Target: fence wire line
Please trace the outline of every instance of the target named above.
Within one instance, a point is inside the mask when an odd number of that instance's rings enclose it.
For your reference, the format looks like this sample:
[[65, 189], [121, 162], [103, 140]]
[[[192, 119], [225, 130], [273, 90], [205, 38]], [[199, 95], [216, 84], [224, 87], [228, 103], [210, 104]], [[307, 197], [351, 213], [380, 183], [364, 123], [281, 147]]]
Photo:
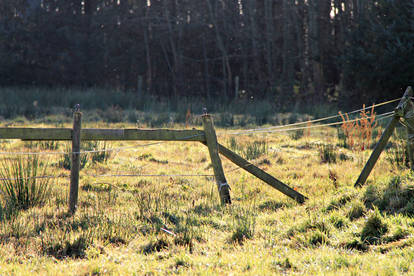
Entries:
[[[243, 169], [244, 169], [250, 166], [254, 166], [258, 167], [259, 160], [258, 162], [257, 158], [255, 162], [254, 160], [243, 166], [239, 166], [237, 167], [226, 171], [225, 174], [226, 174]], [[382, 120], [389, 118], [393, 116], [392, 112], [388, 112], [377, 116], [384, 116], [384, 117], [377, 120], [377, 121]], [[321, 154], [317, 153], [308, 153], [305, 155], [312, 156], [318, 156]], [[266, 157], [269, 155], [267, 154], [264, 156]], [[347, 122], [352, 122], [350, 121], [349, 121]]]
[[[318, 122], [331, 119], [340, 117], [342, 115], [334, 115], [318, 119], [290, 124], [280, 126], [276, 126], [265, 128], [259, 128], [246, 130], [242, 132], [232, 133], [227, 134], [230, 135], [239, 135], [248, 133], [252, 132], [261, 133], [266, 133], [288, 131], [298, 130], [319, 127], [331, 126], [334, 125], [341, 124], [344, 122], [338, 122], [329, 124], [325, 124], [316, 126], [310, 126], [287, 129], [281, 129], [286, 127], [299, 125]], [[120, 150], [130, 149], [138, 147], [143, 147], [161, 144], [169, 142], [170, 141], [162, 141], [158, 142], [141, 145], [132, 146], [98, 150], [94, 150], [74, 152], [0, 152], [0, 155], [54, 155], [77, 154], [83, 154], [103, 152], [122, 151]], [[387, 101], [379, 104], [375, 104], [367, 107], [342, 114], [344, 115], [356, 113], [370, 108], [375, 107], [381, 106], [401, 100], [401, 97], [393, 100]], [[195, 135], [182, 138], [184, 140], [196, 137], [202, 136], [202, 134], [197, 134], [199, 135]], [[376, 117], [384, 116], [392, 113], [394, 111], [378, 115]], [[349, 121], [348, 122], [358, 121], [363, 118]], [[272, 131], [265, 131], [267, 130], [274, 130]]]
[[[344, 121], [325, 124], [320, 125], [316, 125], [301, 127], [294, 128], [280, 129], [263, 129], [249, 130], [238, 132], [230, 133], [225, 134], [227, 135], [239, 135], [257, 133], [271, 133], [284, 132], [298, 130], [303, 130], [307, 129], [325, 127], [329, 126], [340, 125], [346, 123], [354, 122], [359, 121], [365, 119], [369, 119], [373, 117], [375, 116], [369, 116], [370, 117], [363, 118], [359, 118], [351, 120], [344, 122]], [[377, 117], [382, 117], [375, 120], [380, 121], [388, 118], [393, 116], [394, 115], [394, 111], [389, 112], [378, 115], [374, 115]], [[222, 135], [224, 134], [219, 134]]]
[[[93, 153], [106, 152], [119, 151], [127, 149], [133, 149], [139, 147], [144, 147], [156, 145], [166, 143], [172, 141], [161, 141], [159, 142], [149, 143], [147, 144], [130, 146], [114, 148], [98, 150], [94, 150], [75, 152], [0, 152], [0, 155], [57, 155], [76, 154], [84, 154]], [[198, 134], [192, 136], [184, 137], [181, 139], [185, 140], [205, 135], [203, 134]]]
[[[160, 175], [154, 174], [107, 174], [103, 175], [88, 175], [95, 178], [112, 177], [214, 177], [214, 175], [202, 174], [158, 174]], [[22, 180], [39, 179], [53, 179], [68, 178], [71, 176], [67, 175], [60, 175], [56, 176], [42, 176], [15, 178], [0, 178], [0, 181], [18, 181]]]
[[[319, 122], [341, 117], [341, 115], [337, 114], [339, 115], [334, 115], [322, 118], [307, 121], [277, 126], [274, 126], [265, 128], [261, 128], [251, 129], [245, 130], [245, 132], [254, 132], [258, 130], [276, 129], [294, 126], [306, 124]], [[350, 112], [342, 113], [343, 116], [360, 112], [364, 110], [385, 105], [388, 104], [401, 100], [403, 98], [399, 98], [385, 102], [377, 104], [374, 104], [370, 106], [356, 110]]]

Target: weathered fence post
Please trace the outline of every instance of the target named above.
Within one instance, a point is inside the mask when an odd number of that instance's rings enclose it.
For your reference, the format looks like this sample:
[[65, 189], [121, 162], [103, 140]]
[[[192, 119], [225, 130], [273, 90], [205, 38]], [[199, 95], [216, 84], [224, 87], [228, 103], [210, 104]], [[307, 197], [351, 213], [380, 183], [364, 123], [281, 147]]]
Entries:
[[78, 195], [79, 183], [80, 161], [80, 150], [81, 136], [80, 137], [81, 130], [81, 120], [82, 114], [77, 107], [73, 115], [74, 120], [73, 124], [72, 137], [72, 142], [71, 165], [71, 170], [70, 187], [69, 210], [72, 214], [77, 210]]
[[357, 187], [364, 185], [368, 177], [375, 165], [380, 155], [387, 145], [388, 141], [392, 134], [401, 117], [403, 117], [406, 112], [407, 106], [410, 102], [411, 97], [413, 96], [413, 92], [411, 87], [408, 87], [405, 92], [397, 107], [395, 108], [393, 117], [386, 128], [377, 144], [374, 149], [369, 159], [363, 169], [354, 186]]
[[210, 115], [206, 114], [202, 116], [203, 120], [203, 125], [205, 133], [206, 141], [212, 163], [213, 168], [215, 177], [217, 184], [220, 197], [222, 204], [231, 204], [231, 200], [230, 195], [229, 186], [226, 180], [223, 169], [221, 161], [219, 154], [217, 138], [212, 119]]

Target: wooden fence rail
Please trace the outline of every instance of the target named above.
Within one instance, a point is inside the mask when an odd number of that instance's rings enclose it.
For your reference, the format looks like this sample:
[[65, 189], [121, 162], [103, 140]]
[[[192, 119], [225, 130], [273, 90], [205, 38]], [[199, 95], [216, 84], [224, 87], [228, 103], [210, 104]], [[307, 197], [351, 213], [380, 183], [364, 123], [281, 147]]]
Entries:
[[[206, 140], [203, 130], [180, 130], [158, 129], [145, 130], [141, 129], [100, 129], [86, 128], [81, 130], [80, 135], [82, 141], [100, 140], [103, 141], [134, 140], [146, 140], [169, 141], [192, 141], [205, 142]], [[19, 139], [29, 141], [55, 140], [60, 141], [72, 141], [72, 128], [0, 128], [0, 139]]]
[[69, 209], [72, 214], [76, 211], [78, 199], [79, 181], [79, 165], [80, 145], [81, 141], [89, 141], [93, 140], [108, 141], [130, 141], [134, 140], [177, 141], [187, 141], [200, 142], [208, 147], [213, 168], [221, 201], [224, 204], [230, 204], [231, 202], [229, 187], [223, 170], [219, 153], [228, 158], [229, 160], [260, 179], [272, 187], [276, 189], [300, 203], [303, 203], [307, 198], [301, 194], [236, 154], [218, 143], [212, 119], [210, 115], [203, 115], [203, 122], [204, 130], [195, 130], [145, 129], [107, 129], [81, 128], [81, 120], [82, 114], [78, 111], [74, 113], [74, 121], [73, 128], [0, 128], [0, 139], [18, 139], [26, 141], [40, 141], [45, 140], [72, 141], [72, 149], [71, 156], [72, 164], [71, 168]]

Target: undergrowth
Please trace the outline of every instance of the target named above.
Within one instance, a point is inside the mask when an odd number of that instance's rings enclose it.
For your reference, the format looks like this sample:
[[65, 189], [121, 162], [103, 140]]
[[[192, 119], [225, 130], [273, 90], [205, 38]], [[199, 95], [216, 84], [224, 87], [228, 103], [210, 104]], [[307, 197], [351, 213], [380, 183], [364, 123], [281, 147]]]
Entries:
[[[392, 162], [386, 158], [380, 158], [365, 187], [355, 188], [353, 182], [363, 166], [359, 161], [365, 156], [359, 151], [341, 147], [334, 129], [319, 132], [315, 129], [306, 139], [285, 134], [254, 134], [232, 138], [223, 134], [218, 140], [225, 141], [230, 148], [248, 159], [257, 159], [260, 168], [308, 198], [305, 203], [299, 204], [222, 158], [223, 166], [228, 183], [231, 187], [232, 206], [221, 206], [215, 181], [210, 177], [183, 177], [178, 174], [210, 174], [208, 149], [197, 143], [165, 143], [154, 146], [129, 150], [136, 142], [83, 143], [82, 150], [112, 153], [111, 147], [124, 147], [128, 149], [105, 155], [88, 153], [86, 165], [80, 173], [79, 205], [76, 214], [68, 213], [69, 179], [63, 178], [49, 183], [50, 192], [41, 203], [10, 211], [2, 194], [0, 208], [0, 274], [57, 274], [62, 273], [83, 275], [148, 273], [146, 274], [241, 274], [264, 275], [297, 273], [302, 274], [358, 274], [361, 270], [368, 274], [386, 274], [413, 273], [414, 268], [411, 262], [414, 225], [413, 177], [404, 167], [392, 166]], [[68, 171], [58, 166], [47, 166], [39, 155], [37, 176], [47, 167], [45, 174], [67, 175]], [[6, 141], [0, 144], [1, 150], [19, 152], [28, 144], [17, 141]], [[49, 164], [58, 164], [63, 158], [58, 155], [51, 155]], [[53, 150], [52, 144], [45, 146], [33, 143], [33, 149]], [[135, 177], [109, 177], [113, 174], [143, 174]], [[224, 120], [236, 122], [243, 119], [229, 116]], [[137, 127], [121, 122], [116, 127]], [[59, 149], [64, 149], [64, 142], [58, 142]], [[326, 150], [321, 147], [321, 140], [326, 142]], [[389, 150], [395, 145], [393, 137]]]
[[44, 204], [50, 195], [51, 187], [51, 179], [49, 176], [50, 170], [48, 170], [48, 164], [40, 161], [37, 155], [25, 157], [20, 156], [2, 160], [0, 164], [0, 195], [7, 211], [12, 209], [23, 210], [36, 206], [40, 206]]

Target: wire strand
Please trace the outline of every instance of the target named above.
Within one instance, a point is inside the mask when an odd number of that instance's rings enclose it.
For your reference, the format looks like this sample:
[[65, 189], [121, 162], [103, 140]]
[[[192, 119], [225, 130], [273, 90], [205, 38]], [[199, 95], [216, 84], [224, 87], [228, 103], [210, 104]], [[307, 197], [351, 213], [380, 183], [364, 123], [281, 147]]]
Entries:
[[[260, 128], [252, 129], [245, 130], [245, 132], [250, 132], [248, 131], [254, 132], [258, 130], [276, 129], [294, 126], [319, 122], [328, 120], [341, 117], [341, 115], [337, 114], [339, 115], [334, 115], [322, 118], [300, 122], [289, 124], [264, 128]], [[399, 98], [392, 100], [388, 101], [378, 104], [374, 104], [370, 106], [356, 110], [350, 112], [342, 113], [343, 116], [360, 112], [364, 110], [385, 105], [388, 104], [401, 100], [403, 98]]]
[[[158, 174], [160, 175], [154, 174], [107, 174], [103, 175], [88, 175], [94, 178], [119, 177], [214, 177], [214, 175], [204, 174]], [[57, 176], [41, 176], [29, 177], [7, 178], [0, 178], [0, 181], [13, 181], [19, 180], [40, 179], [51, 179], [68, 178], [71, 176], [67, 175], [59, 175]]]
[[[84, 154], [93, 153], [104, 152], [119, 151], [127, 149], [133, 149], [139, 147], [144, 147], [156, 145], [166, 143], [172, 141], [161, 141], [159, 142], [149, 143], [147, 144], [122, 147], [107, 149], [98, 150], [94, 150], [75, 152], [0, 152], [0, 155], [57, 155], [76, 154]], [[196, 137], [202, 136], [205, 134], [199, 134], [195, 135], [181, 138], [184, 140], [190, 139]]]
[[[302, 127], [283, 129], [258, 129], [254, 131], [250, 130], [246, 131], [231, 133], [227, 133], [227, 135], [239, 135], [255, 133], [270, 133], [285, 132], [297, 130], [301, 130], [314, 128], [318, 128], [337, 125], [340, 125], [344, 123], [354, 122], [359, 121], [365, 119], [369, 119], [373, 117], [375, 116], [370, 116], [370, 117], [363, 118], [359, 118], [352, 120], [351, 120], [344, 122], [343, 121], [319, 125], [315, 125]], [[381, 117], [375, 121], [379, 121], [392, 117], [394, 112], [392, 111], [393, 112], [382, 113], [384, 114], [377, 115], [374, 117]]]

